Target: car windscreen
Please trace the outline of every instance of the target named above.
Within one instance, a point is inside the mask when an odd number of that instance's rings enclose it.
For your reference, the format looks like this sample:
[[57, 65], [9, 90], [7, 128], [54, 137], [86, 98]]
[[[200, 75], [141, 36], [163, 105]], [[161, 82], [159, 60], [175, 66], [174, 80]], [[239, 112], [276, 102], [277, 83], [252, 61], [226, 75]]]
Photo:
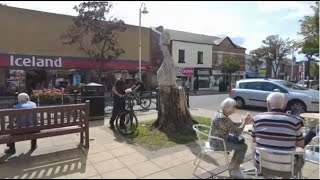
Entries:
[[286, 81], [276, 81], [279, 83], [290, 89], [297, 90], [309, 90], [306, 88], [302, 87], [290, 82]]

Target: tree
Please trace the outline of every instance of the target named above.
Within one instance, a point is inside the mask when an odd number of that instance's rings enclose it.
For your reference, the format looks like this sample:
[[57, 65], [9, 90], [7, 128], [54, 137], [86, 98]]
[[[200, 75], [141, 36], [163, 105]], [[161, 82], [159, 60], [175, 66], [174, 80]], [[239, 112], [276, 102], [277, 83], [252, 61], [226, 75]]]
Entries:
[[312, 9], [314, 13], [313, 16], [305, 16], [302, 20], [298, 21], [301, 22], [300, 26], [300, 30], [299, 34], [303, 36], [304, 37], [304, 41], [302, 44], [302, 48], [301, 53], [308, 55], [315, 56], [319, 57], [319, 2], [317, 1], [315, 5], [316, 6], [311, 6]]
[[311, 6], [311, 7], [313, 11], [313, 16], [305, 16], [302, 20], [298, 21], [301, 23], [300, 26], [300, 30], [299, 34], [303, 36], [304, 37], [303, 41], [301, 45], [301, 53], [305, 54], [308, 60], [306, 64], [306, 70], [305, 74], [309, 77], [310, 73], [309, 71], [310, 63], [311, 62], [313, 58], [312, 57], [314, 56], [319, 57], [319, 2], [317, 1], [315, 5], [316, 6]]
[[78, 16], [73, 19], [73, 24], [67, 28], [66, 32], [62, 33], [60, 37], [64, 44], [71, 45], [78, 45], [79, 49], [85, 54], [92, 59], [96, 61], [100, 65], [97, 71], [99, 83], [101, 83], [102, 72], [103, 73], [105, 69], [105, 65], [109, 62], [118, 58], [124, 51], [122, 48], [118, 47], [118, 43], [117, 41], [119, 32], [123, 32], [126, 30], [126, 26], [124, 22], [115, 18], [111, 17], [107, 20], [106, 15], [109, 13], [113, 6], [112, 3], [106, 1], [102, 2], [92, 1], [94, 2], [84, 2], [79, 5], [73, 8], [78, 12]]
[[249, 53], [252, 57], [252, 59], [249, 59], [247, 63], [248, 67], [249, 65], [249, 70], [254, 72], [258, 72], [260, 68], [261, 64], [262, 66], [262, 61], [260, 61], [259, 55], [257, 55], [255, 51], [250, 51], [250, 53]]
[[226, 56], [226, 57], [223, 61], [221, 65], [221, 72], [228, 75], [229, 79], [229, 85], [231, 88], [231, 77], [232, 73], [234, 73], [240, 70], [240, 64], [238, 59], [237, 59], [233, 56]]
[[275, 78], [278, 78], [278, 71], [281, 63], [289, 53], [290, 51], [289, 41], [287, 38], [286, 40], [282, 39], [279, 35], [271, 35], [261, 42], [264, 44], [259, 48], [252, 51], [256, 56], [256, 58], [261, 58], [265, 59], [268, 66], [272, 68], [273, 73], [275, 74]]
[[182, 87], [176, 86], [175, 82], [176, 80], [176, 72], [172, 58], [168, 47], [170, 40], [169, 35], [164, 32], [163, 28], [160, 27], [156, 29], [151, 29], [155, 32], [160, 35], [160, 39], [159, 43], [161, 51], [163, 55], [163, 62], [159, 69], [157, 73], [157, 78], [159, 90], [159, 98], [160, 100], [158, 110], [158, 117], [151, 127], [151, 129], [157, 129], [169, 135], [175, 135], [178, 133], [183, 133], [192, 131], [192, 126], [197, 123], [191, 115], [187, 106], [185, 92]]
[[310, 75], [313, 77], [317, 78], [318, 80], [319, 76], [319, 65], [317, 63], [313, 63], [312, 65], [311, 63], [310, 70]]

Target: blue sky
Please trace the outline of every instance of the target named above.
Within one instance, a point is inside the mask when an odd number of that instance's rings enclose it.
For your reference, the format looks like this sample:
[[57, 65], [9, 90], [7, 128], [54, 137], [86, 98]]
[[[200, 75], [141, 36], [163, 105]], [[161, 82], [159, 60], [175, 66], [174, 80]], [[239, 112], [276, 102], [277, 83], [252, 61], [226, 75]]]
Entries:
[[[145, 1], [149, 14], [142, 16], [142, 25], [146, 27], [163, 25], [165, 28], [216, 36], [228, 36], [241, 46], [247, 48], [247, 54], [251, 50], [259, 47], [263, 44], [261, 41], [269, 35], [278, 34], [283, 38], [298, 39], [302, 38], [297, 34], [300, 24], [298, 21], [306, 15], [312, 15], [312, 11], [310, 7], [316, 1], [277, 1], [235, 2], [222, 1], [218, 2], [200, 1], [166, 1]], [[58, 2], [42, 1], [34, 2], [36, 1], [0, 1], [0, 3], [4, 3], [10, 6], [43, 11], [61, 14], [76, 15], [76, 11], [72, 9], [74, 5], [78, 4], [82, 1], [62, 1]], [[138, 25], [139, 19], [139, 8], [142, 1], [129, 2], [123, 1], [114, 1], [114, 7], [111, 14], [124, 20], [126, 24]], [[298, 62], [304, 56], [296, 54]]]

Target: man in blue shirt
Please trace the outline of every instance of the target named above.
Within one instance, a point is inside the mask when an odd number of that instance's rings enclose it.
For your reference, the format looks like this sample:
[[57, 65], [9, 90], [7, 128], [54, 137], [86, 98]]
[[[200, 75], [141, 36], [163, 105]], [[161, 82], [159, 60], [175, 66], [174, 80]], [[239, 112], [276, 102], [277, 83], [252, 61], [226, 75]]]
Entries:
[[[16, 109], [33, 108], [37, 107], [35, 103], [31, 101], [27, 93], [20, 93], [18, 96], [18, 104], [13, 107]], [[30, 126], [32, 126], [35, 120], [38, 125], [37, 117], [34, 117], [33, 114], [30, 114], [27, 118], [24, 114], [21, 118], [21, 127], [26, 127], [27, 121], [29, 122]], [[7, 145], [9, 148], [5, 150], [5, 153], [8, 154], [15, 154], [16, 151], [15, 147], [15, 143], [8, 143]], [[37, 145], [37, 143], [36, 139], [32, 140], [31, 141], [31, 148], [32, 150], [36, 149]], [[9, 127], [7, 128], [12, 128], [10, 127]]]

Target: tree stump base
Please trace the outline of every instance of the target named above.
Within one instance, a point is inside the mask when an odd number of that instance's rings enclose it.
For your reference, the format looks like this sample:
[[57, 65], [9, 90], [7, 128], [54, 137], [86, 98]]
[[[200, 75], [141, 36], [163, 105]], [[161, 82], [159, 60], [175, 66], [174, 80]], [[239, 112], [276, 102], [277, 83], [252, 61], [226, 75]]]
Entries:
[[158, 117], [151, 127], [151, 129], [156, 129], [163, 132], [170, 133], [183, 132], [192, 130], [192, 126], [197, 123], [193, 118], [188, 108], [185, 93], [185, 91], [180, 87], [163, 86], [159, 88], [159, 97], [160, 101], [158, 111]]

